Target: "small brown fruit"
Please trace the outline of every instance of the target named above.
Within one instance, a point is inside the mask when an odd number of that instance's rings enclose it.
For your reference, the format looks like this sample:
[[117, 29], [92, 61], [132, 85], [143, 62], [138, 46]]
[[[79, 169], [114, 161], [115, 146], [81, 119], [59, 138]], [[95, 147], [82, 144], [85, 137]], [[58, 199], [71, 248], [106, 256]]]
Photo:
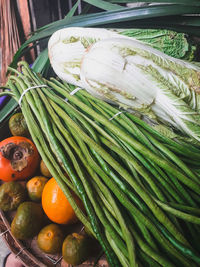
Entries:
[[37, 239], [37, 242], [38, 246], [43, 252], [51, 254], [55, 254], [61, 252], [62, 246], [62, 245], [64, 238], [61, 228], [57, 225], [55, 224], [51, 224], [46, 226], [39, 232]]
[[37, 203], [31, 202], [24, 202], [18, 206], [17, 212], [11, 224], [11, 232], [17, 239], [22, 240], [26, 240], [33, 237], [38, 234], [44, 223], [44, 214], [41, 205]]
[[18, 206], [26, 199], [27, 195], [26, 189], [25, 189], [23, 185], [22, 186], [19, 182], [13, 181], [11, 182], [7, 182], [1, 185], [0, 188], [0, 209], [2, 209], [4, 211], [11, 211], [17, 209]]
[[41, 174], [45, 176], [46, 177], [51, 178], [52, 176], [45, 164], [43, 160], [41, 160], [40, 165], [40, 170]]
[[22, 113], [19, 112], [11, 116], [11, 118], [9, 120], [9, 128], [13, 136], [22, 136], [29, 137], [30, 135], [28, 130], [28, 126], [27, 125], [24, 117]]
[[35, 176], [27, 182], [26, 186], [28, 191], [28, 194], [31, 200], [34, 201], [39, 201], [41, 200], [42, 194], [44, 187], [48, 180], [46, 177], [40, 176]]
[[90, 248], [91, 245], [90, 238], [88, 238], [88, 236], [76, 233], [72, 233], [66, 237], [63, 243], [62, 250], [62, 255], [64, 260], [68, 263], [74, 265], [78, 265], [82, 263], [86, 260], [87, 260], [90, 254], [91, 249]]

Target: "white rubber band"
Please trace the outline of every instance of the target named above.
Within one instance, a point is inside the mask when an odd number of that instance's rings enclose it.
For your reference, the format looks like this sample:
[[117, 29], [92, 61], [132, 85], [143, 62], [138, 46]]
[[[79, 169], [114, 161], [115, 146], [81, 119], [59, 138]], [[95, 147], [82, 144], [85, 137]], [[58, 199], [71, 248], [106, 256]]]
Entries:
[[21, 95], [19, 100], [18, 103], [21, 107], [21, 104], [23, 97], [26, 93], [27, 92], [32, 89], [43, 87], [49, 87], [46, 85], [38, 85], [36, 86], [30, 87], [28, 88], [24, 91], [23, 91], [22, 95]]
[[110, 120], [114, 119], [114, 118], [124, 112], [120, 111], [114, 115], [112, 115], [114, 116], [109, 119]]
[[[71, 90], [70, 95], [74, 95], [76, 93], [80, 90], [84, 88], [77, 87], [72, 91]], [[68, 98], [65, 98], [66, 103], [68, 100]]]

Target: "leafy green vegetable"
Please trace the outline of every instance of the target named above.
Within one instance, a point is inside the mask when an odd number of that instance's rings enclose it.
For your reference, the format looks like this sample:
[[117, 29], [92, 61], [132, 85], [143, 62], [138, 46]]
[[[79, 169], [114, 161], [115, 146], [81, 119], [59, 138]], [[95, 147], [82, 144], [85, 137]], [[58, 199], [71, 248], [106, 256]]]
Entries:
[[84, 88], [94, 95], [127, 109], [133, 109], [152, 118], [173, 126], [175, 128], [200, 141], [200, 97], [198, 93], [200, 86], [200, 81], [199, 77], [200, 69], [198, 66], [182, 60], [170, 57], [146, 44], [133, 38], [124, 36], [113, 30], [85, 28], [71, 28], [60, 30], [53, 34], [49, 41], [49, 53], [51, 65], [58, 76], [62, 79], [77, 86]]
[[188, 40], [185, 34], [169, 30], [157, 29], [126, 29], [128, 30], [120, 31], [120, 34], [131, 37], [136, 38], [136, 39], [148, 44], [154, 48], [159, 50], [170, 56], [177, 58], [184, 59], [192, 61], [194, 58], [194, 54], [196, 50], [196, 46], [193, 46]]

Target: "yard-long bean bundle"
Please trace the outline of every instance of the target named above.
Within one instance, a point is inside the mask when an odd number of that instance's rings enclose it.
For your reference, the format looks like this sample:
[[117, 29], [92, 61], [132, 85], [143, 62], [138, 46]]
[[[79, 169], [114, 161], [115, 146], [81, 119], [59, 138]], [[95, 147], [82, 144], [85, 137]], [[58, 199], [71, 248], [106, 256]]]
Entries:
[[[121, 112], [115, 107], [91, 95], [84, 90], [80, 90], [74, 94], [74, 86], [61, 82], [56, 79], [46, 80], [32, 71], [25, 62], [21, 62], [22, 73], [12, 69], [17, 75], [10, 75], [7, 86], [10, 90], [9, 94], [19, 101], [31, 135], [43, 160], [67, 197], [81, 222], [90, 230], [100, 243], [107, 257], [110, 266], [198, 266], [200, 262], [200, 252], [198, 238], [200, 232], [199, 203], [200, 184], [199, 177], [199, 166], [200, 152], [199, 148], [183, 141], [179, 142], [163, 135], [133, 114], [126, 112]], [[69, 188], [76, 192], [83, 202], [86, 210], [86, 215], [79, 209], [71, 194]], [[64, 172], [68, 174], [70, 180], [66, 179]]]

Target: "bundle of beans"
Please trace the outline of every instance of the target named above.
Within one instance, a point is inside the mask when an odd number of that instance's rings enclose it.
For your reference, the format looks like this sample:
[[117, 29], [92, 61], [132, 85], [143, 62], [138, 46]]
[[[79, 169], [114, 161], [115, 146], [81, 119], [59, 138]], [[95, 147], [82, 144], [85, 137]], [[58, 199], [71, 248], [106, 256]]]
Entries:
[[[19, 102], [33, 139], [46, 165], [66, 195], [80, 220], [92, 233], [99, 241], [105, 252], [110, 266], [196, 266], [200, 264], [200, 251], [199, 247], [200, 221], [199, 215], [200, 193], [199, 169], [200, 150], [196, 146], [183, 142], [178, 142], [163, 135], [136, 116], [127, 112], [121, 112], [116, 108], [92, 96], [84, 90], [80, 90], [74, 94], [74, 87], [66, 83], [62, 83], [56, 79], [46, 80], [32, 71], [25, 62], [20, 62], [22, 74], [14, 69], [9, 70], [17, 74], [10, 76], [7, 85], [9, 89], [8, 93]], [[78, 194], [85, 206], [86, 215], [79, 209], [71, 194], [71, 190]], [[66, 179], [65, 173], [67, 173], [70, 179]]]

